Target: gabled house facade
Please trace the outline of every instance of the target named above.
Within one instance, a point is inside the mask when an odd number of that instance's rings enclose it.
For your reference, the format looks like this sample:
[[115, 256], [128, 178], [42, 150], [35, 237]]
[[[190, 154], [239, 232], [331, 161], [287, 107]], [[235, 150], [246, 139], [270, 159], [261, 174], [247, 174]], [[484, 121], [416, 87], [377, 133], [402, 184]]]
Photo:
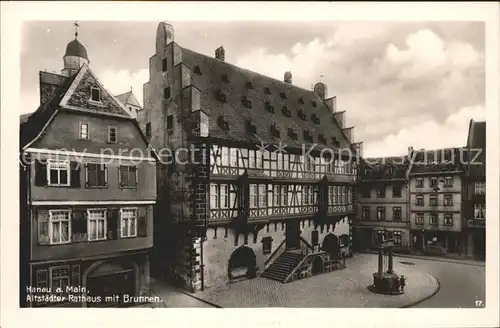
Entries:
[[481, 122], [470, 120], [468, 135], [466, 150], [467, 148], [466, 186], [466, 202], [464, 205], [464, 213], [466, 236], [466, 247], [467, 255], [485, 259], [486, 253], [486, 200], [486, 122]]
[[[335, 97], [326, 99], [326, 85], [318, 83], [312, 92], [293, 85], [291, 72], [286, 72], [282, 82], [226, 63], [224, 49], [219, 47], [212, 58], [181, 47], [174, 42], [173, 26], [160, 22], [157, 29], [155, 54], [150, 58], [150, 81], [144, 85], [144, 109], [139, 112], [138, 120], [150, 143], [156, 150], [162, 163], [158, 173], [159, 200], [155, 212], [155, 252], [152, 268], [157, 276], [178, 280], [180, 285], [194, 291], [261, 274], [269, 278], [286, 282], [308, 273], [329, 271], [338, 264], [339, 256], [351, 255], [351, 221], [355, 213], [356, 163], [337, 150], [346, 149], [353, 153], [359, 153], [362, 145], [352, 142], [352, 128], [344, 125], [344, 111], [337, 111]], [[272, 266], [278, 261], [289, 262], [291, 269], [284, 272]]]
[[358, 203], [356, 219], [354, 223], [354, 237], [355, 249], [362, 251], [379, 247], [381, 235], [394, 240], [395, 251], [410, 250], [410, 230], [408, 202], [409, 198], [408, 171], [411, 164], [407, 155], [399, 157], [367, 158], [363, 159], [363, 164], [359, 174], [360, 178], [357, 197]]
[[130, 116], [137, 119], [137, 115], [138, 111], [142, 110], [142, 108], [140, 104], [134, 94], [132, 90], [129, 90], [131, 91], [116, 96], [116, 98], [124, 107], [127, 111]]
[[96, 307], [101, 306], [131, 305], [149, 296], [149, 253], [153, 243], [153, 206], [156, 200], [156, 159], [138, 125], [119, 101], [105, 90], [90, 68], [86, 50], [76, 38], [67, 47], [62, 75], [40, 72], [40, 107], [27, 117], [22, 117], [20, 127], [20, 243], [21, 261], [20, 266], [21, 306], [35, 307], [44, 306]]

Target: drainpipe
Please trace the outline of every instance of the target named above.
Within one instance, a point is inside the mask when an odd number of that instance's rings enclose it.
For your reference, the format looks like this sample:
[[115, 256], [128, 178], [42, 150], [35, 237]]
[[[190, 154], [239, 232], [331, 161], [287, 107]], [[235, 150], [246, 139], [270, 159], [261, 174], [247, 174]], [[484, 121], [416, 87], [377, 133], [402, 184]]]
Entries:
[[203, 244], [205, 237], [202, 237], [200, 243], [200, 266], [201, 284], [201, 291], [205, 290], [204, 289], [204, 268], [203, 251]]

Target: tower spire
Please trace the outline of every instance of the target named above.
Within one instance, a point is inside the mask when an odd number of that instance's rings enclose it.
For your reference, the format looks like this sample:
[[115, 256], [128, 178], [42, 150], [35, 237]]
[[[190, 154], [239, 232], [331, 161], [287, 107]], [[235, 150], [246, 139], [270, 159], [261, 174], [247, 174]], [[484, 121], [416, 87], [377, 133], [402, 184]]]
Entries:
[[78, 21], [76, 21], [74, 22], [75, 30], [75, 39], [77, 39], [78, 35], [78, 29], [79, 25]]

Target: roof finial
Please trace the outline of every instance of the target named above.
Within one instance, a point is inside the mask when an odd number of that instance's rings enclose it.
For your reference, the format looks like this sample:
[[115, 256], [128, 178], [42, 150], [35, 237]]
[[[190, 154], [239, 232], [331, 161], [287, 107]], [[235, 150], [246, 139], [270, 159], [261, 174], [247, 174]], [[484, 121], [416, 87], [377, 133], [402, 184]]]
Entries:
[[132, 86], [130, 86], [130, 92], [132, 92]]
[[78, 28], [79, 26], [78, 21], [76, 21], [74, 22], [75, 30], [75, 39], [77, 39], [78, 35]]

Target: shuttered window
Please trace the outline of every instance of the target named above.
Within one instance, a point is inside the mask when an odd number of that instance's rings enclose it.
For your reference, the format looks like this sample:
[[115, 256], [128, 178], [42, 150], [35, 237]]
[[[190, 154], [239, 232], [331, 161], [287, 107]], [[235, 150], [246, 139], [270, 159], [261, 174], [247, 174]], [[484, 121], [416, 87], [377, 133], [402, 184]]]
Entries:
[[85, 165], [86, 171], [86, 187], [107, 187], [107, 165], [102, 164], [89, 163]]

